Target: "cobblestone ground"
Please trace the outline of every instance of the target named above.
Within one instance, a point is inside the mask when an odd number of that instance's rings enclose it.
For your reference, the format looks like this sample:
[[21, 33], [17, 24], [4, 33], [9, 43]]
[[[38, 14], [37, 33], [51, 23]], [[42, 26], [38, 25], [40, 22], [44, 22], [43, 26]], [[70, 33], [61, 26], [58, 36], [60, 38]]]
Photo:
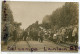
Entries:
[[58, 44], [53, 43], [55, 42], [45, 41], [41, 42], [43, 43], [36, 41], [17, 41], [19, 42], [14, 43], [16, 42], [11, 42], [6, 46], [4, 46], [2, 51], [23, 51], [27, 52], [25, 51], [30, 52], [30, 51], [33, 52], [76, 52], [78, 51], [72, 50], [70, 50], [70, 47], [66, 47], [62, 45]]

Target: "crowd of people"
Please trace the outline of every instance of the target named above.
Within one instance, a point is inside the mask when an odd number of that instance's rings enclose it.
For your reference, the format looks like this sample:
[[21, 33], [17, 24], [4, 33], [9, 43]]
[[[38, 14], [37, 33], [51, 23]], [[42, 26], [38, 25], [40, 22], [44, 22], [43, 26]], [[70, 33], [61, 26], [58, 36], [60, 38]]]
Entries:
[[77, 43], [78, 41], [78, 27], [76, 26], [70, 26], [68, 27], [62, 27], [59, 29], [55, 31], [54, 31], [50, 29], [36, 29], [34, 28], [28, 31], [24, 31], [21, 38], [22, 39], [26, 41], [30, 40], [42, 42], [45, 40], [46, 41], [51, 41], [59, 43], [66, 42], [72, 42]]

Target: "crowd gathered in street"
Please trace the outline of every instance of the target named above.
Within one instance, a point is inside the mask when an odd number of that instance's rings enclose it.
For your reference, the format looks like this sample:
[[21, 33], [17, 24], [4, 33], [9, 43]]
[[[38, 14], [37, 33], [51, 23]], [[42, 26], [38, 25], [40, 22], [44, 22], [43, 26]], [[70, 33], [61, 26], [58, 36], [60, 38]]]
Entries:
[[[76, 26], [70, 26], [68, 27], [63, 27], [55, 31], [54, 31], [50, 29], [45, 29], [41, 27], [37, 29], [33, 28], [31, 30], [25, 31], [20, 35], [17, 37], [17, 40], [32, 41], [38, 41], [42, 43], [44, 41], [52, 41], [58, 43], [70, 42], [77, 43], [78, 41], [78, 27]], [[16, 40], [16, 39], [15, 38], [15, 40]]]

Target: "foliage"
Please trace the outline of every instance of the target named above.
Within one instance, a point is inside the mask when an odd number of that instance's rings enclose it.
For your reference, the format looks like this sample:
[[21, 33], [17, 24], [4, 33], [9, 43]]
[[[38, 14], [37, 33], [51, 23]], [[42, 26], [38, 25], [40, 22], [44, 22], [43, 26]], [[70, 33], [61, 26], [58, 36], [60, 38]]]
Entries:
[[[52, 29], [52, 28], [56, 29], [53, 27], [57, 26], [57, 30], [59, 28], [68, 26], [73, 25], [78, 25], [78, 15], [79, 17], [78, 10], [79, 12], [78, 7], [78, 3], [74, 2], [66, 2], [62, 7], [58, 8], [50, 15], [44, 18], [43, 19], [42, 25], [43, 24], [45, 28], [48, 27]], [[46, 26], [46, 24], [50, 25], [48, 26]], [[50, 21], [47, 23], [46, 22], [46, 21]]]
[[[15, 28], [18, 28], [18, 31], [20, 29], [19, 27], [20, 27], [21, 23], [14, 22], [13, 15], [12, 12], [8, 4], [7, 4], [7, 2], [4, 3], [4, 2], [2, 2], [2, 17], [1, 17], [2, 22], [1, 22], [2, 24], [1, 24], [1, 29], [2, 30], [1, 33], [2, 33], [2, 36], [1, 36], [2, 38], [1, 39], [3, 40], [4, 37], [4, 34], [7, 32], [8, 36], [7, 36], [7, 40], [6, 41], [8, 40], [9, 36], [13, 36], [13, 32], [15, 30]], [[7, 31], [6, 31], [7, 28]], [[17, 30], [17, 29], [16, 29]], [[5, 38], [6, 39], [6, 38]]]

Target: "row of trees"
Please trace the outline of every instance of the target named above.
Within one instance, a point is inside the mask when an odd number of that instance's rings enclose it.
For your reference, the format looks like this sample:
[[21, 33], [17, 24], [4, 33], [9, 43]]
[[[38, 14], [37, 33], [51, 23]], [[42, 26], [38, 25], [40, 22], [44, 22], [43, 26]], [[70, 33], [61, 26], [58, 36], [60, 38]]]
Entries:
[[[1, 22], [2, 20], [1, 25], [1, 40], [6, 42], [6, 44], [9, 38], [9, 37], [13, 36], [11, 37], [14, 37], [13, 35], [15, 34], [13, 33], [15, 29], [17, 32], [21, 29], [20, 28], [21, 23], [18, 23], [14, 21], [13, 17], [12, 12], [8, 4], [6, 3], [8, 2], [2, 2], [2, 15]], [[17, 37], [15, 37], [15, 38], [16, 38]]]
[[79, 14], [78, 9], [79, 11], [78, 7], [78, 3], [76, 2], [66, 2], [62, 7], [58, 8], [54, 11], [53, 12], [51, 15], [48, 15], [44, 17], [42, 23], [44, 28], [49, 29], [54, 29], [52, 28], [58, 29], [62, 27], [64, 27], [72, 25], [78, 25], [78, 20], [79, 16], [78, 12]]

